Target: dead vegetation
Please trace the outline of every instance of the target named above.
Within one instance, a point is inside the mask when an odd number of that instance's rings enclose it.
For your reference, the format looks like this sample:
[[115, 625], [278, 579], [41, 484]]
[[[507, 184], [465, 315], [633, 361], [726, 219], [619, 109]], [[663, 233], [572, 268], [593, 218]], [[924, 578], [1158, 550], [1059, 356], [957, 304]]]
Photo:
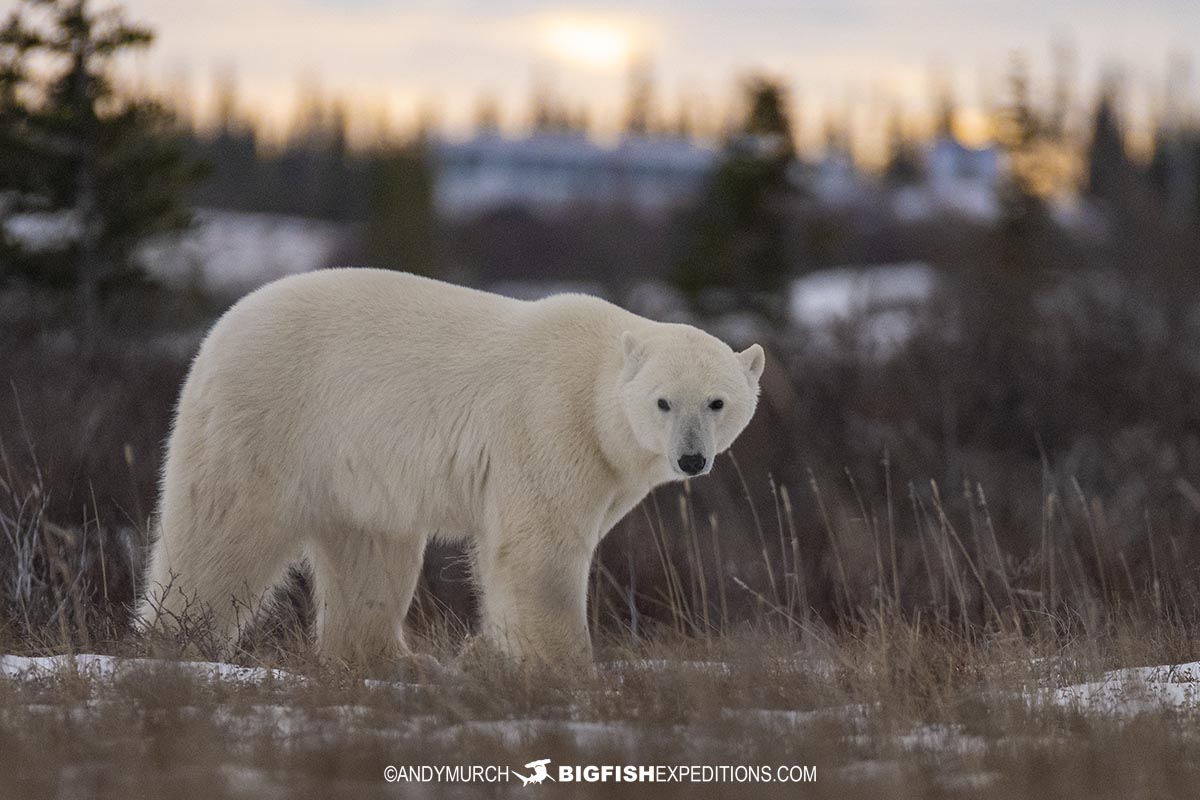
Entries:
[[[388, 785], [382, 778], [387, 764], [521, 764], [546, 756], [558, 763], [816, 765], [814, 785], [722, 785], [719, 793], [760, 797], [1191, 797], [1200, 763], [1194, 707], [1144, 704], [1115, 715], [1059, 702], [1047, 691], [1096, 679], [1109, 669], [1200, 660], [1198, 573], [1200, 506], [1200, 375], [1189, 352], [1190, 328], [1149, 334], [1130, 308], [1087, 307], [1076, 316], [1050, 319], [1023, 332], [962, 329], [936, 319], [900, 353], [874, 363], [812, 350], [799, 332], [781, 333], [771, 346], [775, 372], [753, 426], [707, 481], [659, 489], [603, 542], [595, 562], [589, 606], [599, 665], [595, 675], [570, 678], [459, 653], [475, 616], [461, 551], [432, 548], [409, 621], [421, 649], [451, 668], [431, 674], [356, 672], [313, 660], [303, 623], [310, 615], [303, 575], [296, 576], [275, 613], [249, 627], [237, 648], [208, 636], [199, 616], [178, 641], [144, 640], [129, 630], [162, 440], [187, 355], [141, 333], [81, 364], [52, 330], [3, 328], [0, 348], [0, 652], [14, 656], [101, 653], [123, 658], [115, 675], [101, 678], [67, 669], [0, 680], [0, 793], [25, 797], [146, 795], [263, 796], [496, 796], [496, 786]], [[262, 681], [212, 680], [175, 660], [200, 658], [283, 670], [295, 677]], [[564, 795], [646, 796], [646, 786], [555, 786]], [[654, 795], [696, 797], [695, 784], [653, 786]]]
[[503, 765], [518, 771], [533, 758], [551, 758], [555, 764], [814, 765], [818, 781], [801, 785], [753, 784], [698, 787], [693, 784], [557, 786], [554, 791], [571, 796], [696, 796], [697, 790], [735, 796], [788, 797], [1071, 797], [1190, 796], [1198, 775], [1200, 744], [1190, 732], [1196, 712], [1161, 708], [1129, 716], [1100, 714], [1047, 701], [1032, 689], [1094, 678], [1103, 664], [1156, 661], [1164, 652], [1191, 652], [1194, 632], [1182, 631], [1123, 629], [1102, 644], [1087, 638], [1049, 647], [1026, 638], [991, 636], [966, 642], [956, 632], [884, 619], [877, 630], [799, 638], [766, 629], [699, 640], [693, 637], [602, 641], [595, 676], [572, 678], [480, 659], [417, 681], [384, 681], [310, 662], [294, 654], [271, 663], [288, 670], [286, 675], [212, 679], [179, 662], [121, 661], [112, 674], [99, 674], [83, 658], [48, 675], [0, 681], [0, 747], [4, 790], [22, 797], [193, 794], [216, 797], [367, 796], [495, 796], [496, 785], [390, 785], [382, 777], [386, 765]]

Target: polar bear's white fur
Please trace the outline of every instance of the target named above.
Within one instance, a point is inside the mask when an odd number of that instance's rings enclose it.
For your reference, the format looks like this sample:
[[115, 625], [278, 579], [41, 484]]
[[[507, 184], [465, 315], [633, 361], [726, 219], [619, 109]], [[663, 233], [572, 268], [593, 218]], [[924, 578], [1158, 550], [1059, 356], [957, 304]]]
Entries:
[[740, 353], [695, 327], [649, 321], [596, 298], [568, 294], [528, 303], [397, 272], [343, 268], [286, 278], [256, 291], [233, 306], [207, 335], [183, 388], [169, 444], [141, 622], [169, 627], [187, 610], [203, 609], [228, 634], [292, 563], [307, 554], [315, 575], [318, 650], [328, 657], [355, 661], [407, 653], [400, 627], [414, 591], [427, 538], [468, 539], [486, 638], [509, 654], [555, 662], [590, 658], [585, 598], [590, 560], [600, 538], [657, 484], [709, 471], [715, 456], [729, 447], [753, 416], [765, 354], [757, 344]]

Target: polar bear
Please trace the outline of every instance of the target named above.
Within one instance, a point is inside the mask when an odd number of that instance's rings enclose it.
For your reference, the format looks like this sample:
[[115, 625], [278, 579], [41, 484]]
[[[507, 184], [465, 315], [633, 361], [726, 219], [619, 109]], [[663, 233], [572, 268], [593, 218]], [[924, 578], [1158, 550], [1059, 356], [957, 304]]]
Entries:
[[219, 630], [234, 637], [245, 614], [304, 555], [313, 567], [318, 651], [323, 657], [355, 663], [410, 655], [400, 628], [414, 592], [428, 538], [467, 541], [482, 613], [480, 635], [507, 655], [553, 663], [591, 660], [585, 601], [590, 562], [599, 540], [657, 484], [705, 474], [747, 425], [755, 411], [765, 352], [756, 344], [741, 352], [691, 326], [650, 321], [597, 298], [567, 294], [526, 302], [394, 271], [337, 268], [288, 277], [257, 290], [234, 305], [214, 326], [198, 352], [181, 392], [163, 471], [154, 543], [138, 619], [143, 626], [171, 628], [187, 612], [202, 608]]

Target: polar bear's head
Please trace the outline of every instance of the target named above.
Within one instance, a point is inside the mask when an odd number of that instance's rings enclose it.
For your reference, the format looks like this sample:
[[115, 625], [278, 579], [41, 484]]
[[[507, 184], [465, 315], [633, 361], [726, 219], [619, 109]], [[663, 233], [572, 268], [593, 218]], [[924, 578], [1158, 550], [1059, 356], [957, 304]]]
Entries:
[[653, 332], [622, 333], [623, 365], [620, 388], [626, 416], [639, 446], [662, 457], [675, 477], [685, 478], [708, 473], [716, 456], [729, 447], [754, 415], [765, 358], [763, 349], [757, 344], [737, 353], [719, 340], [688, 325], [664, 325]]

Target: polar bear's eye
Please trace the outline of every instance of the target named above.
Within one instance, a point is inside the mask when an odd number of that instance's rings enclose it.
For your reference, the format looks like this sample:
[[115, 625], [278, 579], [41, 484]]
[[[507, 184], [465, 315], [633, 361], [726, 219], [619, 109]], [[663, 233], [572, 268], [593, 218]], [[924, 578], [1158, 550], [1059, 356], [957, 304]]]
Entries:
[[714, 411], [720, 411], [724, 406], [724, 401], [721, 399], [713, 399], [709, 404], [709, 408]]
[[657, 402], [658, 408], [663, 411], [670, 411], [670, 403], [664, 398], [659, 398]]

